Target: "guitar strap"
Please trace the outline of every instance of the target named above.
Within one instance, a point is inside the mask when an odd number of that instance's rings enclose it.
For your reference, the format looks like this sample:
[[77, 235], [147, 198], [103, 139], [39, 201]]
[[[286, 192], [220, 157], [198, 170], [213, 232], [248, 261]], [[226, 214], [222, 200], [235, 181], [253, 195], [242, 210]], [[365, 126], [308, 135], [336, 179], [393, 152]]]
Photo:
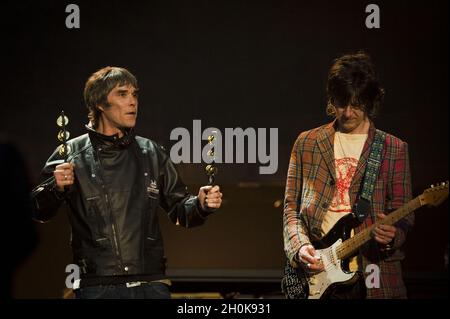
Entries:
[[381, 166], [383, 149], [384, 149], [384, 144], [386, 133], [377, 129], [375, 133], [374, 140], [371, 147], [371, 151], [368, 160], [367, 166], [365, 172], [361, 190], [359, 196], [358, 200], [356, 201], [352, 210], [353, 213], [356, 217], [359, 222], [362, 223], [368, 215], [370, 211], [372, 197], [373, 191], [375, 187], [377, 177]]

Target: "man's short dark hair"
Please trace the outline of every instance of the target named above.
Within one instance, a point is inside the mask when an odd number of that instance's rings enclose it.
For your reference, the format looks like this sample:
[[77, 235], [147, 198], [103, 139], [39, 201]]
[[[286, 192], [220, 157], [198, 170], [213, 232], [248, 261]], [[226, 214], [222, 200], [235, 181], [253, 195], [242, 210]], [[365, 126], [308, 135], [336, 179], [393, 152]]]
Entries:
[[97, 126], [101, 111], [96, 107], [100, 105], [108, 107], [107, 96], [118, 84], [120, 86], [129, 84], [138, 89], [136, 77], [130, 72], [127, 69], [118, 67], [112, 67], [108, 66], [108, 67], [103, 68], [92, 74], [85, 84], [84, 95], [84, 99], [89, 112], [88, 117], [95, 129]]
[[334, 60], [329, 72], [326, 91], [327, 91], [327, 115], [334, 115], [334, 107], [344, 107], [350, 105], [361, 108], [368, 116], [371, 120], [375, 117], [383, 101], [385, 90], [380, 86], [374, 66], [369, 55], [361, 50], [356, 53], [350, 54], [346, 54]]

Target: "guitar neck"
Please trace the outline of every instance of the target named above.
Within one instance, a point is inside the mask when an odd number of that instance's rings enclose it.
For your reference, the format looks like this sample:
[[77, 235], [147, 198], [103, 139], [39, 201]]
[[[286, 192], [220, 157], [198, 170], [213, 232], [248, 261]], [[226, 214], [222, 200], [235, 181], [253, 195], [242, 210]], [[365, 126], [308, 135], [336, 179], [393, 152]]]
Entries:
[[381, 224], [392, 225], [398, 221], [411, 213], [415, 210], [424, 205], [421, 195], [406, 203], [405, 205], [386, 216], [383, 220], [379, 220], [368, 228], [365, 229], [342, 243], [337, 249], [337, 257], [342, 260], [350, 256], [362, 246], [372, 238], [372, 232], [374, 228]]

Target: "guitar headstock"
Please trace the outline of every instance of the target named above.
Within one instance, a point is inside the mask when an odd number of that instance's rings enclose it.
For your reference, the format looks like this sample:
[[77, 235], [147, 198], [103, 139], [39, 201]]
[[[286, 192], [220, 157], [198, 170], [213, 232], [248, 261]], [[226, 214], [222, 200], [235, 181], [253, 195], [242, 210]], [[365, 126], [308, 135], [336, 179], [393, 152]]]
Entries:
[[437, 206], [443, 202], [448, 196], [449, 192], [449, 182], [447, 181], [448, 182], [443, 182], [435, 185], [431, 185], [431, 187], [425, 190], [421, 196], [421, 202], [424, 204], [431, 206]]

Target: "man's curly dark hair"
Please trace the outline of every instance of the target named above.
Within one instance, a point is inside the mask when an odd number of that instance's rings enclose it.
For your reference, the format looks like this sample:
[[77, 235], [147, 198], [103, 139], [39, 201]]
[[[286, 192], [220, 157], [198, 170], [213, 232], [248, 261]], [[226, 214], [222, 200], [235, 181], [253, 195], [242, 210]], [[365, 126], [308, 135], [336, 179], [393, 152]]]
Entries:
[[335, 115], [335, 107], [344, 107], [350, 105], [360, 108], [372, 119], [376, 116], [378, 111], [382, 104], [385, 92], [380, 84], [371, 59], [369, 55], [363, 51], [359, 51], [351, 54], [345, 54], [334, 60], [329, 72], [326, 90], [327, 94], [327, 115]]

